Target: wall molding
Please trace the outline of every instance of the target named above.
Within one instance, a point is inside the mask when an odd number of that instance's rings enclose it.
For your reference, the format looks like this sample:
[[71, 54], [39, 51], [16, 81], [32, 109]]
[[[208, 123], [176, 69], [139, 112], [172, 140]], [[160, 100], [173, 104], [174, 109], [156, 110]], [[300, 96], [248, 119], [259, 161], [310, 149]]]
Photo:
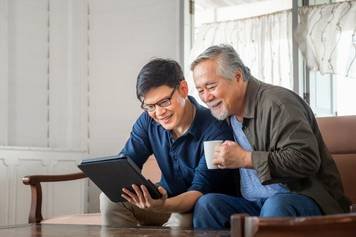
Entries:
[[[0, 149], [0, 170], [6, 172], [1, 172], [0, 178], [0, 182], [3, 186], [4, 192], [0, 192], [0, 225], [6, 225], [25, 224], [27, 221], [31, 198], [30, 188], [22, 183], [22, 177], [27, 175], [44, 174], [61, 174], [65, 173], [78, 172], [77, 164], [83, 159], [88, 158], [88, 154], [84, 152], [58, 151], [51, 151], [48, 149], [27, 150], [23, 149]], [[43, 185], [43, 214], [45, 219], [54, 216], [78, 213], [83, 213], [87, 211], [88, 193], [87, 194], [88, 179], [83, 179], [75, 182], [63, 183], [47, 183]]]

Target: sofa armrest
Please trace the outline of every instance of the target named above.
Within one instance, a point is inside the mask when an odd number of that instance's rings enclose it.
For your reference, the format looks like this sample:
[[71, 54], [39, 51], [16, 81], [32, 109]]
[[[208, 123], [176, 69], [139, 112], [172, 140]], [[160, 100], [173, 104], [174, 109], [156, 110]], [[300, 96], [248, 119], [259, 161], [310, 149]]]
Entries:
[[261, 217], [238, 215], [232, 215], [231, 220], [231, 236], [251, 237], [256, 236], [306, 236], [323, 236], [327, 237], [334, 236], [355, 236], [356, 220], [356, 213], [344, 213], [340, 214], [319, 216], [297, 217]]
[[62, 175], [38, 175], [26, 176], [22, 178], [23, 183], [26, 185], [30, 185], [31, 191], [31, 205], [28, 222], [31, 223], [39, 223], [43, 220], [42, 211], [42, 193], [41, 182], [52, 182], [69, 181], [79, 179], [86, 178], [85, 174], [81, 172], [77, 172], [79, 173], [74, 173]]
[[356, 204], [352, 204], [350, 207], [350, 212], [352, 213], [356, 213]]
[[248, 215], [244, 213], [240, 214], [233, 214], [230, 218], [231, 225], [230, 230], [231, 236], [238, 237], [244, 237], [245, 235], [244, 230], [245, 232], [245, 218], [249, 216]]

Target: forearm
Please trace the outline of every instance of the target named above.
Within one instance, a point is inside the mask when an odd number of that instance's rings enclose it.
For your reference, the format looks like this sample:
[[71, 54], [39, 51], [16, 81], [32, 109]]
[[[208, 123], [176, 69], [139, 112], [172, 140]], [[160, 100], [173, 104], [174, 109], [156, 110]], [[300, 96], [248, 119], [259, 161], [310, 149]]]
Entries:
[[254, 168], [257, 172], [260, 179], [262, 183], [271, 181], [276, 178], [301, 178], [308, 177], [315, 174], [318, 170], [320, 165], [320, 160], [318, 154], [308, 153], [303, 153], [294, 149], [286, 149], [282, 151], [266, 152], [252, 152], [252, 159]]
[[170, 213], [173, 212], [183, 213], [191, 211], [199, 197], [203, 195], [201, 192], [197, 191], [188, 191], [177, 196], [170, 198], [167, 199], [164, 204], [161, 208], [157, 209], [157, 211]]

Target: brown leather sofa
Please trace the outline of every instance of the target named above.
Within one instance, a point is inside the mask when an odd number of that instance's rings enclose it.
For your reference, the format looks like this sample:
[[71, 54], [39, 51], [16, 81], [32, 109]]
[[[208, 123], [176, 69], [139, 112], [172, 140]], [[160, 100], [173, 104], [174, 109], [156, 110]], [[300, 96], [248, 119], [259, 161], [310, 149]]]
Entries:
[[346, 195], [350, 198], [353, 204], [352, 208], [355, 209], [356, 199], [356, 116], [341, 116], [337, 117], [326, 117], [317, 119], [319, 127], [325, 143], [333, 157], [339, 170]]
[[[350, 198], [355, 208], [356, 200], [356, 116], [342, 116], [338, 117], [332, 117], [318, 118], [317, 120], [324, 140], [335, 161], [340, 172], [346, 195]], [[36, 223], [43, 222], [41, 211], [42, 200], [41, 187], [41, 182], [46, 182], [72, 180], [86, 177], [81, 173], [74, 174], [59, 176], [52, 176], [48, 175], [44, 176], [27, 176], [23, 178], [23, 183], [27, 185], [31, 185], [32, 199], [29, 217], [29, 223]], [[67, 217], [61, 217], [60, 219], [44, 220], [48, 223], [64, 223], [81, 224], [85, 223], [96, 224], [100, 224], [100, 219], [98, 214], [84, 214]], [[153, 180], [158, 180], [160, 176], [160, 172], [154, 160], [151, 159], [145, 166], [144, 173]]]
[[356, 116], [341, 116], [337, 117], [326, 117], [317, 119], [318, 124], [325, 143], [333, 157], [340, 173], [345, 193], [351, 200], [353, 205], [350, 206], [351, 213], [344, 214], [310, 217], [301, 217], [295, 218], [291, 217], [279, 218], [271, 218], [251, 217], [244, 214], [236, 214], [231, 217], [231, 236], [238, 237], [262, 237], [275, 236], [294, 237], [298, 236], [309, 237], [319, 236], [328, 237], [340, 236], [347, 237], [356, 236]]

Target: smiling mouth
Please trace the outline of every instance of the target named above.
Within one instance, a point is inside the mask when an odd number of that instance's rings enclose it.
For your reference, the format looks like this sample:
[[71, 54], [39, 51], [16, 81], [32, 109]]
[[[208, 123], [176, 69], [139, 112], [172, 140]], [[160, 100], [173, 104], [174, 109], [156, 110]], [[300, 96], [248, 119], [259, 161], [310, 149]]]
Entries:
[[162, 123], [167, 123], [169, 120], [173, 115], [173, 114], [170, 115], [160, 119], [158, 120], [164, 122]]
[[211, 109], [215, 109], [220, 106], [222, 102], [221, 101], [219, 102], [214, 104], [210, 104], [209, 106]]

